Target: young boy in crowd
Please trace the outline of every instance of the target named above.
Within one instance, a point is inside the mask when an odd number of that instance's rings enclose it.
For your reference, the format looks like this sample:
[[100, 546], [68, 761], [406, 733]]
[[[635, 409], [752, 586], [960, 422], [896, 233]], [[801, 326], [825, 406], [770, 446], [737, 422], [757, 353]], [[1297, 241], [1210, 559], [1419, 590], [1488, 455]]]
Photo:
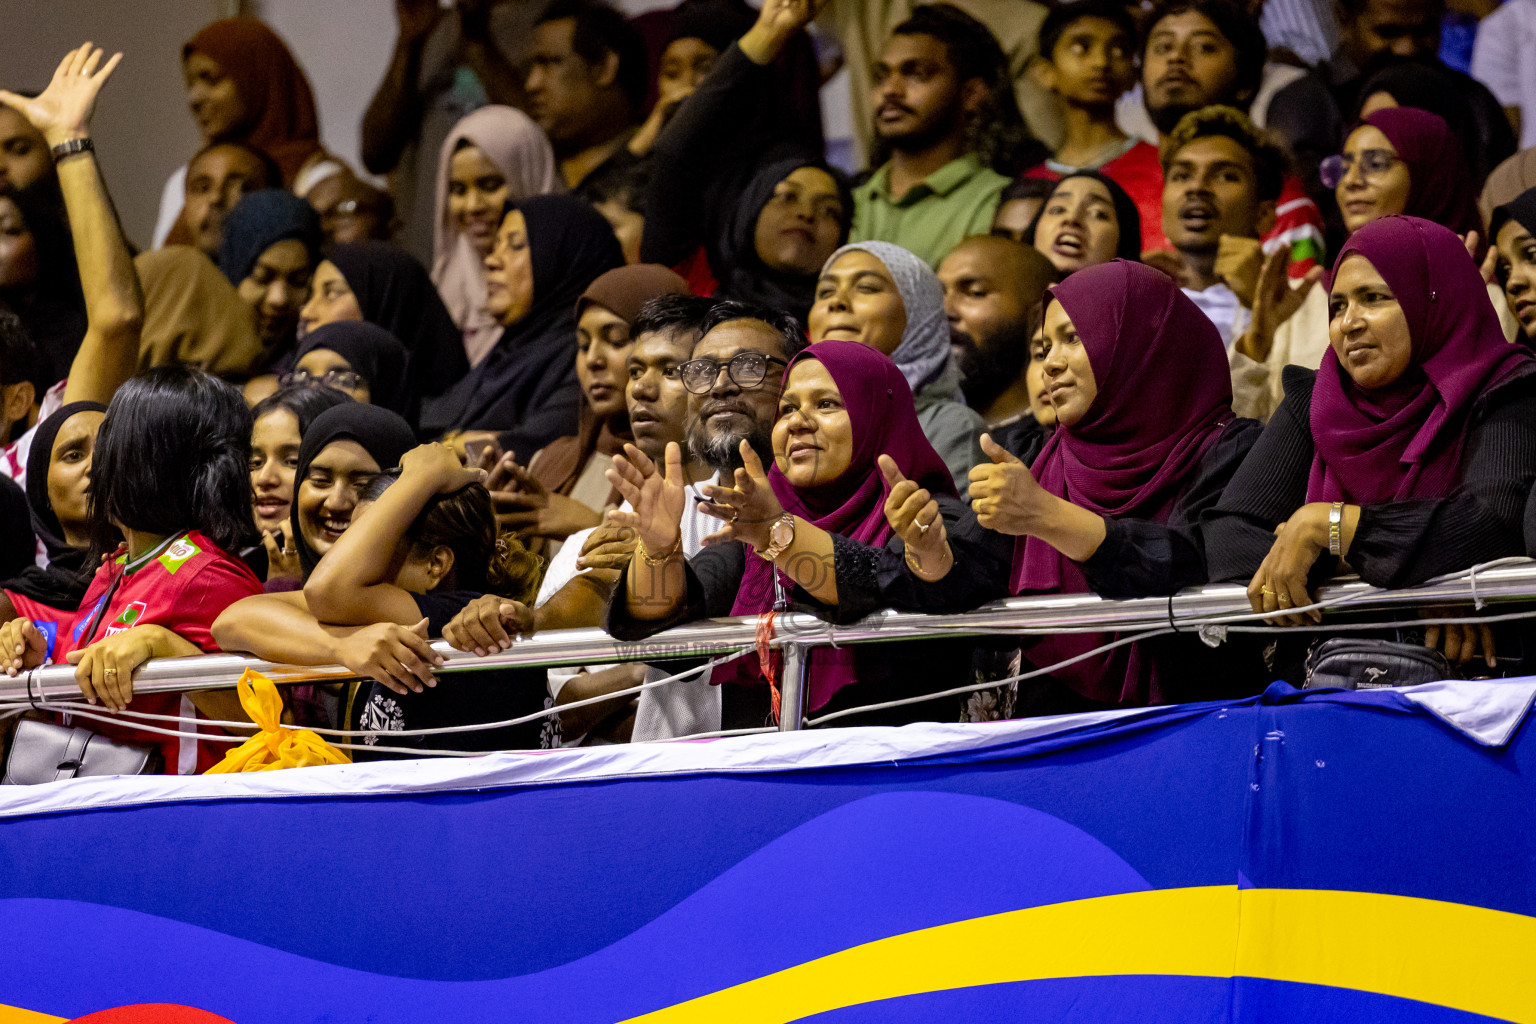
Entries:
[[1079, 0], [1052, 10], [1041, 27], [1039, 55], [1031, 66], [1032, 77], [1060, 100], [1066, 129], [1064, 142], [1051, 157], [1025, 173], [1027, 178], [1053, 180], [1082, 169], [1098, 169], [1122, 186], [1138, 203], [1146, 239], [1160, 240], [1162, 173], [1156, 146], [1123, 133], [1115, 120], [1115, 103], [1136, 81], [1136, 27], [1125, 6], [1113, 0]]

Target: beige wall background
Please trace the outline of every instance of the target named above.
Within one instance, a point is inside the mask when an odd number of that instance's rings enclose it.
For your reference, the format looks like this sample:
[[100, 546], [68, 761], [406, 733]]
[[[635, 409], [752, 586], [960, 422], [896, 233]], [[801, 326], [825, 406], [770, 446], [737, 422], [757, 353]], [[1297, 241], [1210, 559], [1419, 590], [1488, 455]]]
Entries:
[[[385, 70], [395, 39], [394, 0], [3, 0], [3, 29], [0, 33], [0, 88], [43, 89], [64, 52], [86, 40], [126, 56], [103, 95], [93, 127], [100, 161], [130, 239], [141, 247], [149, 245], [165, 180], [197, 150], [200, 138], [186, 106], [180, 68], [180, 46], [207, 22], [242, 12], [262, 18], [284, 38], [308, 76], [316, 96], [323, 141], [327, 148], [359, 171], [360, 119]], [[829, 137], [845, 133], [847, 103], [838, 89], [843, 74], [822, 92]], [[672, 4], [676, 0], [616, 0], [617, 6], [633, 14]], [[539, 0], [504, 0], [516, 3], [543, 3]]]
[[0, 80], [7, 88], [43, 89], [63, 54], [88, 39], [110, 52], [122, 51], [125, 58], [102, 96], [93, 126], [100, 161], [130, 238], [137, 244], [148, 245], [161, 190], [167, 177], [196, 150], [200, 137], [186, 107], [180, 69], [180, 47], [200, 26], [226, 14], [232, 5], [224, 0], [8, 0], [4, 5], [4, 30], [0, 34]]

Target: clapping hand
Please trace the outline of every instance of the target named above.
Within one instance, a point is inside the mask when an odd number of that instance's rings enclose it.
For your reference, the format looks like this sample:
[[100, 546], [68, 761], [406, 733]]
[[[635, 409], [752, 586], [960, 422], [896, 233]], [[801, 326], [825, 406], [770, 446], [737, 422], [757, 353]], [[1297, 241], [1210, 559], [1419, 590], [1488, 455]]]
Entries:
[[783, 516], [784, 510], [773, 490], [763, 466], [749, 442], [742, 440], [739, 451], [743, 462], [743, 468], [735, 470], [731, 487], [709, 486], [703, 492], [710, 501], [700, 504], [700, 510], [726, 523], [720, 531], [704, 539], [705, 544], [713, 545], [735, 540], [743, 541], [759, 551], [769, 546], [771, 526]]
[[676, 442], [668, 442], [664, 456], [664, 470], [659, 470], [653, 461], [632, 444], [625, 444], [623, 454], [614, 456], [612, 468], [606, 472], [607, 478], [631, 506], [632, 512], [613, 510], [608, 518], [611, 525], [633, 529], [646, 553], [654, 557], [669, 555], [680, 546], [681, 519], [686, 497], [681, 451]]

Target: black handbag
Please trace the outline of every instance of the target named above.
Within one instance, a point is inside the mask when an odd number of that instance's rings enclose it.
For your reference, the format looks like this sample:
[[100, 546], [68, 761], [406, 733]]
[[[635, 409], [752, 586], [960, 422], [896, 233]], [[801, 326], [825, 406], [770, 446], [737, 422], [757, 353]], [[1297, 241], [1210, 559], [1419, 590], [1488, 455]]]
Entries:
[[164, 758], [160, 746], [132, 743], [110, 738], [83, 728], [66, 726], [39, 720], [25, 719], [18, 723], [8, 749], [0, 785], [32, 785], [88, 776], [158, 774], [163, 770]]
[[1415, 685], [1442, 680], [1457, 678], [1447, 660], [1439, 651], [1420, 645], [1379, 639], [1342, 637], [1330, 639], [1316, 646], [1307, 656], [1304, 688], [1341, 688], [1351, 690]]

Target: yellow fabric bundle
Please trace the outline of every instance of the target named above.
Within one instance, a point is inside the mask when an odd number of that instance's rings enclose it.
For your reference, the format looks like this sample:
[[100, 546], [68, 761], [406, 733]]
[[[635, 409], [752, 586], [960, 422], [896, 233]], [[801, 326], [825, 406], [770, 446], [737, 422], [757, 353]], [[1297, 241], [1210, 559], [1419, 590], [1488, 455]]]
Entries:
[[282, 700], [275, 685], [266, 676], [247, 668], [237, 683], [237, 691], [242, 706], [261, 731], [238, 747], [230, 751], [222, 761], [207, 770], [206, 774], [249, 772], [318, 765], [350, 763], [350, 758], [311, 731], [287, 729], [281, 727]]

